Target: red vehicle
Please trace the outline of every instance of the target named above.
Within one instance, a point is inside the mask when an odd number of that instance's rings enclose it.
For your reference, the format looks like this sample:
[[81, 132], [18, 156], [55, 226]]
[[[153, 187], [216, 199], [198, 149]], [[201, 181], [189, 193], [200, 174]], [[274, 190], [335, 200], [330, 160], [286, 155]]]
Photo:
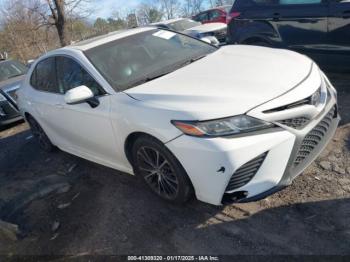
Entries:
[[193, 20], [203, 23], [203, 24], [208, 23], [216, 23], [218, 22], [227, 24], [226, 23], [226, 17], [230, 10], [232, 6], [230, 5], [227, 5], [223, 6], [215, 7], [215, 8], [204, 11], [192, 17]]

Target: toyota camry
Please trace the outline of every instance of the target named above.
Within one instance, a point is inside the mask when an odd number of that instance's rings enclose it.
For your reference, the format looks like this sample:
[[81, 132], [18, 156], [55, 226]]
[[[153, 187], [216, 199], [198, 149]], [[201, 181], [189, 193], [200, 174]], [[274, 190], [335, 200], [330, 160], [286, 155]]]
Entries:
[[289, 185], [322, 151], [334, 134], [340, 118], [338, 112], [336, 91], [325, 75], [313, 61], [304, 56], [291, 51], [251, 46], [226, 46], [219, 49], [207, 43], [183, 34], [152, 27], [146, 27], [113, 33], [50, 52], [35, 61], [28, 73], [22, 87], [18, 92], [18, 102], [21, 113], [28, 122], [34, 135], [43, 149], [50, 151], [57, 148], [97, 163], [140, 177], [151, 190], [163, 199], [176, 203], [184, 203], [193, 196], [202, 201], [215, 205], [252, 201], [263, 198]]

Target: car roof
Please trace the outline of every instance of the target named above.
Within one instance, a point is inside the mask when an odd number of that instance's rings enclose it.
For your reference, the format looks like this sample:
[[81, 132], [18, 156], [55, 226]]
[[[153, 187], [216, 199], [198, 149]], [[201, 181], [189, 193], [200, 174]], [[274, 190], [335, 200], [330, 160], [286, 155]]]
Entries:
[[83, 51], [85, 51], [92, 48], [120, 39], [133, 35], [144, 32], [154, 29], [154, 27], [148, 26], [146, 27], [139, 27], [137, 28], [118, 31], [112, 32], [105, 35], [98, 36], [90, 39], [75, 43], [71, 45], [64, 48], [62, 49], [77, 49]]
[[230, 8], [233, 6], [231, 5], [222, 5], [224, 6], [219, 6], [208, 9], [197, 14], [201, 14], [209, 11], [216, 10], [220, 10], [225, 11], [226, 8]]
[[172, 19], [158, 22], [149, 24], [152, 25], [159, 25], [163, 24], [165, 25], [180, 21], [185, 20], [192, 20], [189, 18], [175, 18], [177, 19]]

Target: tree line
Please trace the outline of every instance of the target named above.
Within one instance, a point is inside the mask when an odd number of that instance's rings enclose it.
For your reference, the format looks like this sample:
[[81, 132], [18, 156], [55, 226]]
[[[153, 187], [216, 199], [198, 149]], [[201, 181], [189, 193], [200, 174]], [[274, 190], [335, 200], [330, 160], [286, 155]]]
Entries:
[[3, 0], [0, 9], [0, 52], [7, 52], [12, 58], [20, 60], [23, 62], [33, 59], [50, 50], [68, 45], [72, 43], [114, 31], [124, 29], [131, 28], [178, 17], [189, 17], [206, 9], [221, 5], [232, 4], [233, 0], [140, 0], [140, 4], [135, 8], [129, 10], [121, 7], [111, 12], [111, 17], [107, 18], [101, 18], [91, 19], [95, 10], [92, 8], [94, 0]]

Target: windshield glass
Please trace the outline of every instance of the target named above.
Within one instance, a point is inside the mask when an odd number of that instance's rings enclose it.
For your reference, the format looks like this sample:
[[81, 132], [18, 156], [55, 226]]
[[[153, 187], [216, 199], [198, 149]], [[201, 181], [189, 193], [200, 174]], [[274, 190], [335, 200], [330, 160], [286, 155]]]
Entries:
[[0, 81], [4, 81], [11, 78], [18, 76], [23, 75], [27, 72], [27, 67], [19, 62], [17, 61], [6, 61], [0, 63]]
[[88, 50], [84, 53], [96, 68], [105, 78], [111, 85], [116, 90], [122, 91], [178, 69], [217, 50], [217, 48], [205, 43], [187, 36], [164, 30], [154, 29], [110, 42]]
[[195, 27], [201, 25], [201, 24], [202, 23], [198, 22], [188, 19], [182, 19], [184, 20], [180, 20], [166, 25], [169, 27], [169, 28], [175, 31], [180, 31], [178, 32], [184, 31], [193, 27]]

